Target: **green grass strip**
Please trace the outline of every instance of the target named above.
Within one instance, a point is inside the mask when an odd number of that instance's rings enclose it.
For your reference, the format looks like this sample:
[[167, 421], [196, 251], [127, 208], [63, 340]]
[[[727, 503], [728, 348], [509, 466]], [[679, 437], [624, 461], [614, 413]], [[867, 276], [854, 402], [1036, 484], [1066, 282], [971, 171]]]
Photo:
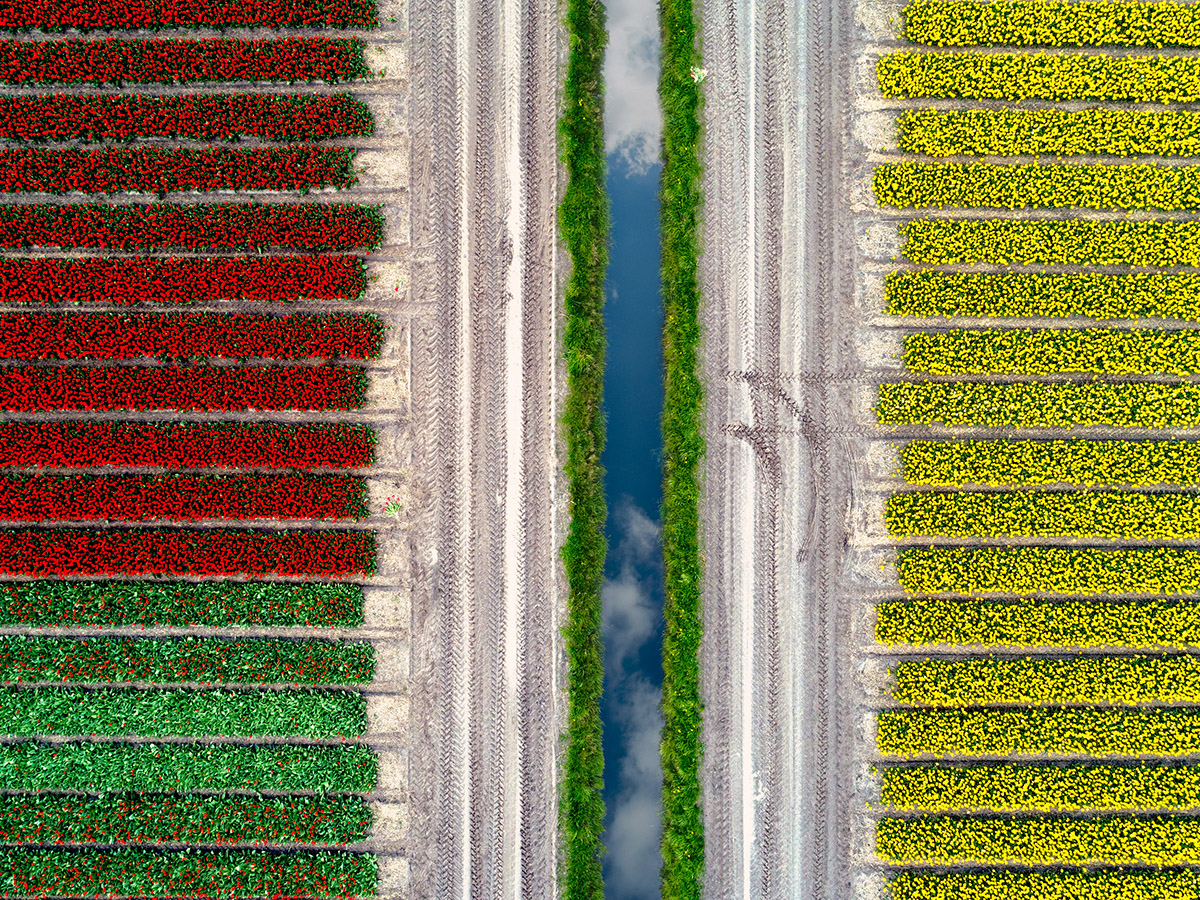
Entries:
[[905, 492], [891, 495], [887, 501], [885, 515], [888, 532], [894, 537], [934, 536], [966, 538], [979, 537], [1078, 537], [1120, 539], [1186, 540], [1200, 538], [1200, 494], [1073, 491], [975, 492], [952, 491], [948, 492]]
[[881, 384], [876, 411], [879, 423], [985, 427], [1067, 427], [1093, 425], [1148, 428], [1188, 428], [1200, 425], [1200, 385], [1152, 383], [1111, 384], [1107, 383], [1052, 383], [908, 382]]
[[1142, 655], [1129, 657], [1091, 656], [1062, 659], [1039, 657], [1007, 658], [926, 659], [902, 661], [894, 666], [891, 696], [900, 703], [922, 706], [961, 707], [1007, 703], [1044, 705], [1061, 704], [1133, 705], [1151, 703], [1200, 703], [1200, 658], [1192, 655], [1151, 656]]
[[1034, 99], [1055, 101], [1072, 100], [1159, 102], [1193, 102], [1200, 99], [1200, 58], [1173, 56], [1129, 56], [1033, 54], [985, 54], [903, 51], [882, 56], [875, 67], [882, 95], [892, 98], [945, 98], [1015, 100]]
[[1109, 549], [1034, 546], [1014, 548], [902, 548], [897, 555], [900, 585], [909, 593], [921, 594], [949, 592], [970, 595], [1004, 593], [1024, 594], [1045, 593], [1080, 596], [1133, 594], [1171, 596], [1200, 593], [1200, 550], [1161, 547]]
[[312, 898], [337, 897], [370, 897], [376, 892], [377, 864], [374, 855], [336, 851], [289, 853], [252, 850], [207, 851], [201, 850], [164, 851], [144, 849], [92, 850], [42, 849], [0, 849], [0, 897], [29, 897], [92, 898], [102, 896], [147, 897], [202, 897], [245, 900], [275, 896]]
[[702, 635], [702, 566], [699, 537], [699, 466], [704, 455], [704, 390], [698, 370], [700, 288], [698, 282], [699, 224], [703, 200], [700, 157], [702, 95], [690, 71], [703, 63], [699, 48], [698, 20], [693, 0], [660, 0], [659, 11], [662, 53], [659, 89], [663, 118], [663, 165], [660, 181], [661, 278], [664, 316], [663, 497], [661, 512], [665, 597], [662, 759], [663, 779], [663, 816], [661, 888], [662, 900], [700, 900], [705, 864], [704, 825], [701, 807], [702, 719], [699, 654]]
[[876, 607], [876, 640], [889, 645], [1092, 648], [1090, 647], [1200, 649], [1200, 602], [1184, 601], [1095, 602], [1022, 600], [1012, 601], [944, 600], [917, 599], [879, 603]]
[[374, 654], [370, 643], [321, 640], [186, 638], [174, 639], [112, 638], [68, 638], [0, 636], [0, 682], [68, 681], [95, 682], [149, 681], [154, 682], [349, 684], [370, 682], [374, 667]]
[[22, 742], [0, 745], [0, 791], [82, 791], [93, 794], [111, 792], [271, 791], [276, 792], [315, 791], [320, 793], [369, 792], [375, 788], [378, 761], [370, 748], [356, 745], [326, 746], [262, 745], [244, 746], [229, 744], [53, 743]]
[[904, 810], [949, 811], [990, 810], [1000, 812], [1032, 811], [1189, 810], [1200, 808], [1200, 766], [1151, 764], [1071, 765], [1036, 764], [1018, 765], [1004, 763], [975, 766], [889, 766], [882, 770], [881, 802], [884, 806]]
[[363, 595], [361, 586], [350, 584], [304, 584], [263, 582], [69, 581], [48, 580], [0, 583], [0, 624], [46, 626], [102, 625], [205, 626], [269, 626], [356, 627], [363, 623]]
[[367, 802], [357, 797], [292, 797], [277, 799], [240, 796], [201, 796], [138, 794], [109, 794], [98, 797], [65, 796], [57, 794], [24, 795], [0, 795], [0, 841], [7, 843], [73, 844], [78, 843], [160, 843], [348, 844], [366, 839], [372, 817]]
[[876, 842], [878, 855], [889, 862], [905, 864], [953, 864], [964, 863], [1038, 865], [1055, 864], [1102, 864], [1174, 866], [1200, 862], [1200, 818], [1172, 816], [1097, 818], [1040, 817], [1009, 818], [932, 816], [915, 818], [884, 818], [877, 823]]
[[1111, 485], [1148, 486], [1200, 486], [1200, 442], [1188, 441], [997, 440], [993, 441], [912, 441], [900, 449], [904, 480], [911, 484], [942, 486], [987, 485], [991, 486], [1068, 484], [1079, 486]]
[[570, 45], [559, 130], [560, 154], [569, 179], [558, 214], [559, 229], [571, 257], [571, 273], [565, 294], [564, 346], [568, 381], [562, 425], [565, 443], [570, 517], [567, 538], [561, 552], [568, 584], [568, 620], [564, 631], [568, 663], [568, 726], [563, 781], [560, 789], [559, 828], [564, 844], [562, 875], [564, 900], [601, 900], [604, 893], [601, 863], [605, 808], [602, 796], [604, 771], [603, 732], [600, 704], [604, 677], [601, 592], [607, 546], [604, 527], [607, 515], [601, 460], [606, 438], [603, 406], [606, 345], [604, 285], [608, 263], [609, 207], [605, 184], [604, 95], [603, 66], [608, 39], [605, 7], [601, 0], [568, 0], [566, 19]]
[[956, 329], [951, 331], [914, 333], [905, 336], [903, 354], [904, 365], [910, 371], [934, 374], [1044, 374], [1065, 373], [1194, 375], [1200, 372], [1200, 331], [1148, 329]]
[[1116, 275], [1092, 273], [1049, 274], [1020, 272], [990, 273], [915, 272], [889, 272], [884, 283], [888, 314], [930, 317], [953, 316], [1004, 317], [1085, 317], [1103, 319], [1166, 318], [1200, 322], [1200, 276], [1192, 274], [1139, 273]]
[[904, 7], [904, 37], [911, 42], [943, 46], [1002, 45], [1027, 46], [1118, 46], [1189, 47], [1200, 46], [1200, 6], [1176, 2], [1065, 2], [1057, 0], [911, 0]]
[[1097, 756], [1182, 756], [1200, 753], [1200, 709], [1163, 707], [1142, 709], [1110, 708], [1036, 708], [928, 709], [893, 709], [877, 712], [877, 742], [880, 753], [889, 756], [975, 757], [1062, 754]]
[[104, 689], [92, 691], [70, 688], [0, 688], [0, 733], [21, 736], [54, 735], [234, 736], [297, 736], [322, 739], [361, 735], [366, 727], [365, 699], [354, 692], [286, 691], [161, 690]]
[[911, 262], [932, 264], [979, 263], [1030, 265], [1126, 265], [1167, 267], [1200, 265], [1200, 221], [1113, 221], [982, 219], [920, 219], [901, 224], [900, 233], [905, 238], [903, 252]]
[[1042, 209], [1077, 208], [1101, 210], [1194, 210], [1200, 208], [1200, 168], [1193, 166], [1162, 166], [1154, 164], [1077, 165], [928, 162], [902, 162], [876, 166], [873, 181], [874, 193], [878, 205], [905, 208], [937, 208]]
[[1193, 870], [1151, 872], [1114, 870], [1089, 872], [1052, 870], [1041, 872], [1001, 871], [934, 873], [926, 872], [901, 872], [888, 881], [891, 900], [1034, 900], [1198, 900], [1200, 896], [1200, 872]]
[[1059, 157], [1084, 155], [1189, 157], [1200, 154], [1200, 113], [1193, 111], [1143, 111], [1092, 107], [1079, 110], [1040, 109], [1036, 110], [992, 109], [939, 110], [926, 108], [904, 111], [897, 119], [899, 150], [936, 156], [968, 155], [991, 156], [1054, 155]]

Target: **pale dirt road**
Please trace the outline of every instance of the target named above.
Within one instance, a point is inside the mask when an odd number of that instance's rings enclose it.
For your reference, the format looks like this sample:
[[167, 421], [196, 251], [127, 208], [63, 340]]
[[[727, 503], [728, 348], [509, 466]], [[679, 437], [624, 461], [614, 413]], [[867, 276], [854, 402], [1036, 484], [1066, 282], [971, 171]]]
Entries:
[[853, 770], [845, 751], [850, 716], [841, 677], [849, 664], [841, 650], [849, 623], [841, 599], [851, 463], [853, 371], [851, 320], [843, 313], [854, 303], [854, 247], [843, 160], [846, 132], [843, 93], [852, 72], [845, 44], [851, 37], [847, 11], [834, 0], [802, 5], [772, 0], [704, 2], [702, 47], [709, 74], [705, 86], [705, 210], [701, 280], [704, 304], [708, 452], [703, 516], [705, 565], [705, 641], [702, 649], [705, 733], [706, 896], [714, 898], [831, 898], [849, 896], [849, 791]]
[[512, 0], [497, 4], [442, 0], [412, 6], [412, 303], [429, 313], [413, 323], [414, 496], [421, 505], [413, 520], [411, 855], [413, 897], [439, 898], [549, 898], [556, 895], [558, 750], [564, 723], [562, 624], [564, 593], [557, 553], [565, 527], [564, 497], [556, 452], [560, 394], [558, 362], [560, 277], [555, 218], [560, 187], [555, 136], [560, 45], [558, 10], [553, 0]]

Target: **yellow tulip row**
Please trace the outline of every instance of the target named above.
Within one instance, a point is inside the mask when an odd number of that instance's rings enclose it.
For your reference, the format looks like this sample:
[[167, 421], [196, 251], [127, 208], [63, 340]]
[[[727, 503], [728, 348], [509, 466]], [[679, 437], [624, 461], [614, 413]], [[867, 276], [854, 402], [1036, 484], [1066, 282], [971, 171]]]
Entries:
[[963, 374], [1040, 374], [1073, 373], [1194, 375], [1200, 372], [1200, 330], [1126, 329], [1027, 329], [952, 330], [941, 332], [920, 332], [908, 335], [904, 341], [903, 362], [910, 371], [942, 375]]
[[1054, 155], [1058, 157], [1084, 155], [1188, 157], [1200, 154], [1200, 113], [1193, 111], [1146, 111], [1090, 107], [1079, 110], [1044, 109], [1032, 110], [1002, 109], [937, 110], [928, 108], [905, 111], [897, 120], [899, 150], [933, 156], [971, 155], [994, 156]]
[[937, 865], [970, 863], [988, 865], [1081, 865], [1096, 864], [1174, 866], [1200, 863], [1200, 818], [1161, 815], [1142, 817], [1129, 816], [1096, 818], [1052, 817], [1024, 817], [1016, 818], [933, 816], [914, 818], [884, 818], [876, 823], [876, 844], [878, 856], [891, 863]]
[[985, 492], [939, 491], [935, 492], [905, 492], [892, 495], [886, 503], [885, 520], [889, 533], [897, 538], [922, 536], [963, 538], [982, 537], [1071, 537], [1140, 540], [1200, 540], [1200, 493], [1147, 493], [1108, 491], [1055, 491]]
[[877, 712], [877, 746], [884, 756], [904, 758], [927, 756], [942, 758], [1001, 757], [1055, 755], [1110, 757], [1177, 757], [1200, 753], [1200, 707], [1127, 709], [1111, 707], [1057, 708], [1026, 708], [936, 709], [890, 709]]
[[1200, 46], [1200, 6], [1176, 2], [1064, 2], [1058, 0], [911, 0], [904, 6], [904, 37], [911, 42], [941, 46], [999, 45], [1023, 46]]
[[1200, 658], [1190, 655], [1152, 656], [1140, 655], [1131, 657], [1015, 658], [978, 657], [952, 660], [935, 659], [907, 660], [894, 666], [891, 695], [897, 702], [914, 706], [963, 707], [1006, 703], [1036, 705], [1075, 704], [1135, 705], [1149, 703], [1200, 703]]
[[903, 252], [911, 262], [932, 264], [985, 263], [1009, 265], [1127, 265], [1165, 267], [1200, 266], [1200, 221], [1121, 221], [982, 219], [919, 219], [901, 224], [900, 233], [905, 238]]
[[884, 284], [888, 314], [928, 317], [952, 316], [1049, 318], [1082, 317], [1105, 319], [1167, 318], [1200, 321], [1200, 274], [1139, 273], [1116, 275], [1093, 273], [1050, 274], [1023, 272], [985, 273], [922, 271], [888, 273]]
[[881, 801], [884, 806], [902, 810], [950, 811], [985, 810], [1000, 812], [1035, 812], [1150, 809], [1161, 810], [1194, 810], [1200, 808], [1200, 766], [1147, 763], [1119, 764], [1000, 764], [978, 765], [937, 765], [889, 766], [882, 769]]
[[1089, 872], [1056, 870], [1033, 872], [1003, 870], [993, 871], [937, 873], [929, 872], [901, 872], [888, 883], [891, 900], [1200, 900], [1200, 872], [1188, 869], [1176, 871], [1127, 871], [1118, 869]]
[[875, 68], [879, 86], [885, 98], [948, 98], [1014, 100], [1036, 99], [1053, 101], [1076, 100], [1160, 102], [1193, 102], [1200, 99], [1200, 58], [1177, 56], [1130, 56], [930, 52], [926, 51], [902, 51], [881, 56]]
[[1078, 208], [1105, 210], [1153, 210], [1172, 211], [1200, 209], [1200, 167], [1128, 163], [1111, 165], [1011, 164], [986, 163], [906, 162], [876, 166], [873, 183], [878, 205], [905, 208], [987, 208], [991, 209]]
[[970, 595], [1009, 593], [1020, 595], [1049, 594], [1073, 596], [1128, 595], [1182, 596], [1200, 592], [1200, 550], [1162, 547], [1112, 549], [1034, 546], [1030, 547], [904, 547], [897, 552], [897, 565], [900, 585], [910, 594], [952, 593]]
[[[876, 639], [885, 645], [1092, 648], [1153, 648], [1200, 649], [1200, 602], [1188, 600], [1161, 601], [1097, 602], [1032, 600], [1002, 601], [914, 599], [882, 602], [876, 606]], [[1196, 581], [1200, 584], [1200, 560], [1196, 560]], [[1116, 587], [1126, 586], [1124, 581], [1117, 581]]]
[[1082, 486], [1108, 485], [1151, 486], [1167, 485], [1200, 486], [1200, 441], [1034, 440], [974, 440], [970, 441], [912, 441], [900, 448], [901, 476], [910, 484], [939, 486], [986, 485], [992, 486], [1068, 484]]

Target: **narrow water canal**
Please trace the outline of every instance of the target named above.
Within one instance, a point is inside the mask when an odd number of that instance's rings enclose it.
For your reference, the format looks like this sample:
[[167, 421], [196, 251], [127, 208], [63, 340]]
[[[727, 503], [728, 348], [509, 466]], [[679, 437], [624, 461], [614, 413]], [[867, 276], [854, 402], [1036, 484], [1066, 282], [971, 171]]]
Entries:
[[661, 809], [661, 770], [659, 760], [663, 591], [658, 519], [661, 499], [662, 313], [659, 285], [658, 184], [658, 36], [655, 0], [607, 0], [610, 34], [606, 72], [606, 126], [610, 131], [607, 185], [611, 203], [612, 236], [611, 261], [606, 283], [608, 351], [605, 396], [608, 432], [605, 455], [609, 550], [603, 599], [606, 650], [604, 702], [605, 798], [607, 806], [605, 880], [608, 900], [648, 900], [659, 896]]

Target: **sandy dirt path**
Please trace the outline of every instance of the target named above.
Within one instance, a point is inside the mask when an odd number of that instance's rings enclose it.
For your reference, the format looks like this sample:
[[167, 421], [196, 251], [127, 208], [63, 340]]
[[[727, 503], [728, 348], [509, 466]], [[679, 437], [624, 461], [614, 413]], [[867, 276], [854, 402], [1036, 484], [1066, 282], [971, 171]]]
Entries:
[[553, 897], [556, 893], [558, 736], [563, 728], [561, 626], [563, 597], [557, 550], [564, 525], [556, 450], [559, 386], [557, 359], [559, 279], [554, 220], [559, 187], [555, 138], [559, 27], [557, 6], [546, 0], [516, 0], [495, 5], [446, 0], [422, 4], [412, 13], [413, 49], [413, 301], [432, 312], [414, 333], [414, 419], [427, 425], [417, 442], [415, 471], [424, 508], [414, 527], [413, 738], [413, 896], [444, 898]]

